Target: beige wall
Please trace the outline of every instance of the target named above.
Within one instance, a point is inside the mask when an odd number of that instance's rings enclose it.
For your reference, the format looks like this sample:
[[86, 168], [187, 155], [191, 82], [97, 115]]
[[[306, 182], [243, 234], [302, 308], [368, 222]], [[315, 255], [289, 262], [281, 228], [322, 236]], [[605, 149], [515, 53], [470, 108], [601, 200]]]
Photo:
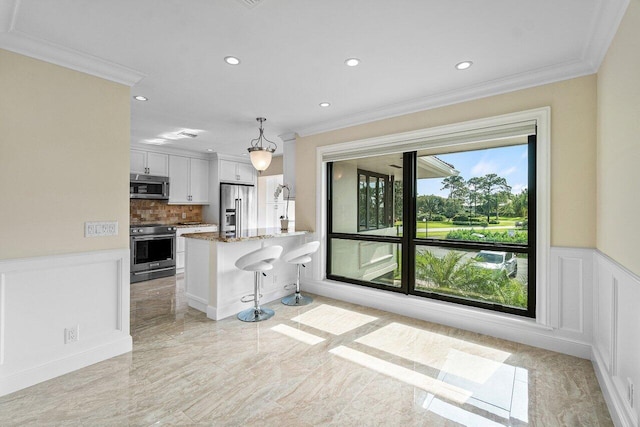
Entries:
[[[0, 49], [0, 259], [7, 259], [128, 247], [129, 200], [128, 187], [130, 112], [129, 87]], [[113, 237], [84, 238], [84, 221], [114, 221], [119, 222], [119, 236]]]
[[640, 240], [640, 226], [638, 222], [640, 215], [640, 18], [640, 0], [631, 0], [625, 16], [611, 45], [598, 73], [598, 119], [597, 166], [598, 188], [597, 215], [598, 220], [597, 235], [597, 245], [598, 249], [636, 274], [640, 276], [640, 252], [637, 245]]
[[316, 147], [366, 138], [438, 126], [494, 116], [547, 106], [551, 106], [551, 244], [555, 246], [584, 247], [595, 247], [596, 187], [596, 76], [592, 75], [561, 82], [406, 115], [307, 137], [299, 137], [296, 142], [297, 167], [296, 172], [297, 198], [296, 210], [297, 228], [315, 230], [316, 190]]
[[267, 170], [263, 171], [259, 176], [266, 176], [279, 175], [283, 174], [283, 156], [273, 156], [271, 163], [267, 169]]

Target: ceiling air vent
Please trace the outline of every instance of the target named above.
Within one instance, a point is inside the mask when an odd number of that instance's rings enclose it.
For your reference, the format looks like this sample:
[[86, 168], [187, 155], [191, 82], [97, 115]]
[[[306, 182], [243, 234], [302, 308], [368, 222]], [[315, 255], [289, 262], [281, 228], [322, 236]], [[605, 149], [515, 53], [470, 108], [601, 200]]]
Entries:
[[190, 138], [196, 138], [198, 135], [194, 133], [190, 133], [185, 131], [182, 131], [177, 134], [179, 135]]
[[238, 2], [242, 4], [246, 7], [250, 9], [253, 8], [263, 1], [264, 0], [237, 0]]

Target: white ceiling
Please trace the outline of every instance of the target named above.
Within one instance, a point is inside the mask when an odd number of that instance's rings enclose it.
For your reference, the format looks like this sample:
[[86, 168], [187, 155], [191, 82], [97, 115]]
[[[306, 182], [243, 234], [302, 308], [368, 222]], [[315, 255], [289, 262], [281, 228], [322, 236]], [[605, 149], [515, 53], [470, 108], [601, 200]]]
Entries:
[[[136, 143], [182, 129], [198, 130], [197, 139], [172, 141], [169, 146], [199, 151], [209, 149], [230, 154], [242, 154], [257, 135], [256, 116], [266, 116], [265, 135], [283, 147], [278, 135], [295, 132], [304, 135], [569, 78], [596, 72], [628, 4], [628, 0], [265, 0], [250, 8], [243, 0], [0, 0], [0, 47], [132, 85], [132, 95], [142, 94], [150, 99], [146, 102], [132, 101], [131, 141]], [[453, 65], [466, 59], [475, 62], [469, 70], [457, 71]], [[230, 54], [241, 59], [241, 65], [231, 67], [222, 60]], [[344, 61], [352, 56], [361, 59], [359, 67], [346, 67]], [[330, 108], [320, 108], [319, 102], [331, 102]]]

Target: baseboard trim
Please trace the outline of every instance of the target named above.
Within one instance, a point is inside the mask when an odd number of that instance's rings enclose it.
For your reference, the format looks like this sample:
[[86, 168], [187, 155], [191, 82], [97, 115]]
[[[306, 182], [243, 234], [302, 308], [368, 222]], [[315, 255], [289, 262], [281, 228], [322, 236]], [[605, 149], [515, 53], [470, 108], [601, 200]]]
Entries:
[[600, 354], [594, 347], [592, 354], [592, 362], [596, 376], [612, 419], [615, 426], [628, 427], [637, 427], [638, 423], [633, 419], [631, 414], [628, 414], [625, 403], [622, 396], [618, 392], [610, 377], [607, 372], [604, 362]]
[[218, 319], [217, 318], [217, 310], [215, 307], [208, 305], [207, 305], [205, 310], [200, 310], [205, 312], [207, 317], [208, 318], [212, 320], [220, 320]]
[[132, 351], [132, 337], [128, 334], [117, 340], [109, 342], [82, 352], [78, 353], [9, 375], [3, 378], [0, 384], [0, 397], [17, 391], [77, 370], [113, 357], [121, 355]]
[[188, 306], [200, 311], [205, 312], [207, 312], [207, 303], [209, 302], [204, 299], [186, 292], [186, 294], [188, 305]]

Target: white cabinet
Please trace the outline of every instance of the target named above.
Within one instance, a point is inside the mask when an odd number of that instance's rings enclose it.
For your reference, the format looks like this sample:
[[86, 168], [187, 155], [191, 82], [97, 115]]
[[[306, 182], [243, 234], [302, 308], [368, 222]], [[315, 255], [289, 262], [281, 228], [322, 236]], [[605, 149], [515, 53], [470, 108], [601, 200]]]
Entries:
[[130, 169], [131, 173], [146, 174], [160, 176], [169, 176], [169, 156], [166, 154], [131, 149], [130, 152]]
[[137, 173], [146, 174], [146, 170], [147, 166], [146, 161], [147, 155], [146, 157], [146, 152], [135, 150], [130, 150], [130, 173]]
[[197, 226], [185, 228], [178, 228], [176, 232], [177, 239], [176, 240], [176, 270], [178, 274], [184, 271], [185, 263], [185, 238], [180, 236], [191, 233], [210, 232], [215, 232], [219, 229], [214, 225], [206, 226]]
[[189, 178], [191, 199], [192, 203], [201, 203], [205, 204], [209, 203], [208, 197], [209, 193], [209, 163], [207, 160], [192, 158], [190, 160]]
[[169, 163], [170, 191], [169, 204], [209, 204], [209, 165], [207, 160], [171, 155]]
[[256, 171], [250, 163], [238, 162], [221, 159], [219, 165], [219, 180], [222, 182], [227, 182], [251, 184], [255, 184], [256, 175]]
[[169, 165], [170, 190], [169, 195], [170, 193], [169, 203], [182, 203], [186, 204], [189, 203], [189, 158], [187, 157], [171, 155]]

